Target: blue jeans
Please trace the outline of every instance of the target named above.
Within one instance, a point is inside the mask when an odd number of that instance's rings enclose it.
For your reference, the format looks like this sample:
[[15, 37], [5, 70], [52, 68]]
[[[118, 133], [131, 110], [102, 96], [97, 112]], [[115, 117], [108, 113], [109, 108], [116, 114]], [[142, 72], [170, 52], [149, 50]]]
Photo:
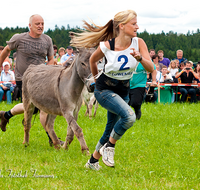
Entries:
[[94, 94], [96, 98], [100, 105], [106, 109], [107, 109], [107, 122], [105, 130], [103, 134], [96, 147], [97, 152], [99, 152], [99, 150], [103, 145], [109, 141], [110, 136], [116, 140], [119, 140], [126, 131], [128, 129], [133, 126], [134, 121], [135, 122], [136, 118], [135, 114], [131, 107], [128, 105], [129, 99], [129, 95], [123, 98], [121, 97], [117, 94], [112, 91], [108, 90], [104, 90], [100, 91], [95, 88]]
[[182, 95], [181, 100], [181, 102], [185, 102], [187, 97], [187, 94], [190, 94], [191, 95], [191, 99], [190, 102], [193, 103], [191, 102], [196, 102], [196, 90], [193, 88], [180, 88], [180, 90], [178, 91], [180, 91]]
[[9, 103], [10, 105], [12, 100], [11, 96], [12, 90], [13, 92], [13, 87], [10, 87], [10, 90], [8, 90], [4, 91], [0, 86], [0, 102], [1, 102], [5, 91], [6, 95], [8, 105]]

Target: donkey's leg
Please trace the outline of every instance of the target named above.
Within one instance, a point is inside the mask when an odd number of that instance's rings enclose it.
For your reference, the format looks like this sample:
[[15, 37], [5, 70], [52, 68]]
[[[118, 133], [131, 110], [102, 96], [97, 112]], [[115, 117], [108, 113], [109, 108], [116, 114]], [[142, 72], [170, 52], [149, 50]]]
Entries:
[[95, 118], [96, 114], [98, 107], [98, 103], [96, 99], [95, 100], [95, 108], [94, 115], [93, 115]]
[[60, 141], [57, 136], [54, 130], [54, 123], [56, 116], [57, 115], [53, 115], [49, 114], [47, 116], [46, 123], [46, 127], [45, 127], [47, 132], [48, 132], [49, 135], [53, 142], [54, 146], [54, 148], [59, 149], [60, 147]]
[[69, 144], [70, 145], [74, 138], [74, 133], [70, 126], [68, 124], [67, 131], [67, 135], [66, 140], [63, 146], [64, 149], [68, 149]]
[[23, 144], [25, 144], [25, 146], [29, 145], [29, 133], [31, 126], [31, 121], [35, 106], [28, 100], [24, 98], [23, 100], [24, 112], [24, 139]]
[[86, 154], [89, 154], [89, 149], [86, 144], [83, 133], [81, 127], [77, 124], [76, 120], [73, 116], [73, 115], [68, 112], [69, 113], [65, 113], [64, 116], [65, 117], [68, 124], [68, 128], [69, 126], [73, 131], [79, 141], [81, 146], [81, 150], [83, 153], [86, 152]]
[[94, 97], [93, 95], [90, 99], [89, 104], [88, 102], [89, 114], [89, 119], [92, 119], [92, 110], [94, 102]]
[[86, 117], [89, 113], [88, 103], [85, 103], [85, 104], [87, 108], [85, 114]]
[[88, 105], [89, 115], [89, 119], [92, 119], [92, 111], [93, 105], [88, 104], [90, 105]]

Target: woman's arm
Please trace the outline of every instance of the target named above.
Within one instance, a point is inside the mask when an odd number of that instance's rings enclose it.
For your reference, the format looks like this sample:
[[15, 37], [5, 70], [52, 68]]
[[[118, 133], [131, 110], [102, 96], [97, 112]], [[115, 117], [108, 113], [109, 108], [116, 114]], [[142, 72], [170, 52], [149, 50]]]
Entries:
[[[94, 76], [98, 74], [98, 71], [97, 62], [104, 57], [104, 55], [100, 48], [100, 46], [98, 46], [98, 47], [95, 51], [91, 56], [89, 62], [90, 60], [90, 68], [93, 75]], [[95, 81], [96, 83], [96, 78]]]
[[133, 53], [130, 54], [138, 61], [142, 64], [146, 71], [147, 70], [148, 72], [152, 72], [154, 71], [154, 67], [149, 54], [147, 46], [143, 39], [139, 38], [138, 37], [139, 51], [139, 52], [134, 49], [135, 48], [130, 48], [133, 49]]
[[195, 70], [191, 69], [190, 72], [192, 72], [195, 78], [198, 79], [199, 79], [199, 77], [197, 73], [193, 71]]

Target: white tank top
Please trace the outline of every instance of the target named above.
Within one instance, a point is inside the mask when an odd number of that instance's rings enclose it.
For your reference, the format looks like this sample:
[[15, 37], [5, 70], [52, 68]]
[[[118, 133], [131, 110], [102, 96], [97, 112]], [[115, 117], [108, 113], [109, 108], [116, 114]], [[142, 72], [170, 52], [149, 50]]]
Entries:
[[104, 42], [100, 42], [100, 48], [101, 50], [104, 54], [107, 60], [107, 62], [105, 65], [104, 74], [109, 77], [112, 78], [119, 80], [127, 80], [131, 78], [139, 62], [130, 54], [133, 51], [129, 49], [132, 48], [133, 48], [138, 51], [139, 51], [138, 39], [139, 38], [136, 37], [132, 38], [132, 42], [130, 46], [126, 49], [121, 51], [114, 51], [109, 49], [105, 46]]

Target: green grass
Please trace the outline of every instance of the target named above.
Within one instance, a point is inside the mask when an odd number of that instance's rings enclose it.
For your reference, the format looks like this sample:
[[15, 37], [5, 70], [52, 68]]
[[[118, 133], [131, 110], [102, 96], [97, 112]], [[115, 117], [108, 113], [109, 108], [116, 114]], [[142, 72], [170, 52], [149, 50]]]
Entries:
[[[0, 189], [31, 189], [60, 189], [145, 189], [200, 189], [200, 155], [199, 150], [200, 146], [199, 141], [200, 134], [199, 126], [200, 122], [199, 117], [200, 104], [183, 104], [142, 104], [142, 116], [140, 120], [135, 122], [134, 126], [125, 133], [121, 140], [117, 143], [115, 151], [115, 168], [108, 168], [100, 159], [101, 171], [86, 170], [84, 166], [89, 158], [81, 153], [80, 145], [76, 137], [70, 146], [68, 151], [62, 149], [58, 151], [49, 146], [47, 136], [39, 121], [39, 117], [37, 115], [30, 132], [30, 144], [26, 149], [22, 143], [24, 135], [22, 123], [23, 115], [19, 115], [12, 118], [5, 133], [0, 132], [0, 171]], [[103, 133], [106, 122], [106, 112], [103, 108], [99, 106], [96, 117], [91, 120], [83, 115], [87, 108], [83, 105], [79, 113], [78, 124], [82, 127], [86, 141], [91, 153], [94, 151], [97, 142]], [[67, 125], [64, 117], [57, 117], [55, 123], [55, 130], [58, 136], [63, 140], [66, 138]], [[0, 110], [9, 110], [13, 105], [8, 105], [4, 102], [0, 104]]]

